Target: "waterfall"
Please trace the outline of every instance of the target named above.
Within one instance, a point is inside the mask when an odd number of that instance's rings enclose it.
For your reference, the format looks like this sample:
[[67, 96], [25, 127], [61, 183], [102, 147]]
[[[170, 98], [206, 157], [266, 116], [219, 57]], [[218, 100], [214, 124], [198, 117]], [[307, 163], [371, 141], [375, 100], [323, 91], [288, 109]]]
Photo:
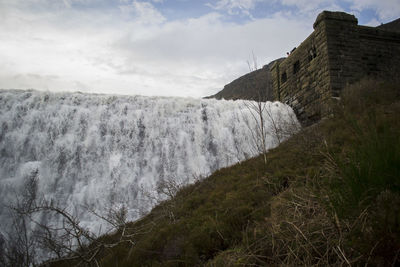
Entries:
[[[0, 231], [4, 231], [9, 220], [7, 205], [15, 202], [28, 178], [33, 175], [37, 176], [37, 195], [65, 208], [77, 216], [82, 224], [95, 232], [104, 231], [107, 227], [103, 222], [84, 209], [88, 207], [101, 213], [108, 208], [124, 205], [128, 208], [128, 220], [135, 220], [150, 210], [155, 203], [151, 199], [161, 198], [156, 189], [161, 181], [172, 180], [181, 185], [188, 184], [217, 170], [256, 155], [252, 142], [250, 129], [255, 126], [253, 117], [242, 101], [208, 100], [201, 99], [158, 97], [102, 95], [75, 93], [55, 93], [32, 91], [0, 90]], [[288, 118], [293, 116], [291, 109], [278, 102], [267, 104], [274, 114]], [[269, 140], [269, 148], [277, 144], [271, 136]], [[57, 220], [57, 218], [47, 218], [47, 220]]]

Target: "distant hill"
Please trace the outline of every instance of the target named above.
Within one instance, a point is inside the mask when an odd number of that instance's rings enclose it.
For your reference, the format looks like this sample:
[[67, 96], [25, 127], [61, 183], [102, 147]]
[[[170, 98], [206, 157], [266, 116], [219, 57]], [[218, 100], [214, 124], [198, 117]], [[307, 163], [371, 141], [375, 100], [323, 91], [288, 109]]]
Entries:
[[385, 30], [389, 31], [400, 32], [400, 18], [390, 22], [376, 27], [379, 29]]
[[273, 89], [271, 76], [270, 72], [270, 68], [275, 61], [272, 61], [261, 69], [253, 71], [245, 75], [240, 77], [228, 84], [224, 86], [223, 90], [214, 95], [205, 98], [228, 99], [234, 100], [239, 99], [255, 100], [268, 101], [273, 101]]

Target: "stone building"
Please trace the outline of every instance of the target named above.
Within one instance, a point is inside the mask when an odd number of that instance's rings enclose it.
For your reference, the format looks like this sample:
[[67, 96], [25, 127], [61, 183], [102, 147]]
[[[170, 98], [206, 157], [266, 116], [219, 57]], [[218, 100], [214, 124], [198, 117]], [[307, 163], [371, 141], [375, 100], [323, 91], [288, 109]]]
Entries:
[[400, 32], [391, 31], [381, 27], [373, 27], [359, 26], [355, 16], [346, 13], [323, 11], [317, 18], [314, 24], [314, 30], [307, 39], [286, 58], [276, 61], [271, 68], [274, 99], [288, 104], [293, 107], [300, 121], [306, 125], [319, 120], [330, 113], [329, 104], [333, 98], [339, 97], [341, 90], [347, 85], [359, 80], [365, 76], [374, 77], [393, 77], [394, 73], [400, 73]]

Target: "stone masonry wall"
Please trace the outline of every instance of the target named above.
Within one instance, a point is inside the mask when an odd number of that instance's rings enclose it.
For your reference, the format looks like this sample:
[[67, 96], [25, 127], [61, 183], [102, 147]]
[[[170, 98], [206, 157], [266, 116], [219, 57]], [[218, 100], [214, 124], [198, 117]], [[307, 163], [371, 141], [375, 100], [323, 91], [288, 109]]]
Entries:
[[367, 74], [365, 75], [376, 77], [390, 78], [397, 74], [398, 76], [400, 73], [400, 32], [392, 32], [364, 26], [359, 26], [360, 52], [362, 73]]
[[290, 105], [294, 110], [301, 121], [319, 120], [321, 112], [320, 107], [316, 104], [328, 97], [329, 75], [328, 65], [326, 63], [328, 60], [328, 54], [326, 38], [324, 31], [314, 31], [302, 44], [293, 51], [289, 57], [276, 63], [271, 69], [273, 81], [275, 99]]
[[317, 18], [314, 24], [314, 32], [295, 50], [287, 58], [277, 61], [271, 68], [274, 90], [274, 99], [291, 105], [297, 114], [300, 121], [306, 126], [330, 114], [330, 103], [333, 98], [339, 97], [341, 90], [347, 85], [359, 80], [365, 76], [377, 76], [388, 77], [400, 69], [400, 33], [391, 32], [375, 28], [357, 25], [357, 20], [354, 16], [341, 12], [332, 12], [324, 11]]

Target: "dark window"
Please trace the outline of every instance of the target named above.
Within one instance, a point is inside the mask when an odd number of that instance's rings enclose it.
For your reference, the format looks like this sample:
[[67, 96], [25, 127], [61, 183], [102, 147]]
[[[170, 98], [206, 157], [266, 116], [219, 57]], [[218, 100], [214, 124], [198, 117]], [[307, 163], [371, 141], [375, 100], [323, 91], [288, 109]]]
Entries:
[[282, 72], [281, 78], [281, 82], [284, 83], [287, 81], [287, 75], [285, 71], [283, 74]]
[[293, 74], [296, 74], [300, 69], [300, 62], [298, 61], [296, 61], [293, 66]]
[[309, 50], [308, 54], [308, 58], [309, 62], [313, 60], [317, 55], [315, 46], [312, 46]]

